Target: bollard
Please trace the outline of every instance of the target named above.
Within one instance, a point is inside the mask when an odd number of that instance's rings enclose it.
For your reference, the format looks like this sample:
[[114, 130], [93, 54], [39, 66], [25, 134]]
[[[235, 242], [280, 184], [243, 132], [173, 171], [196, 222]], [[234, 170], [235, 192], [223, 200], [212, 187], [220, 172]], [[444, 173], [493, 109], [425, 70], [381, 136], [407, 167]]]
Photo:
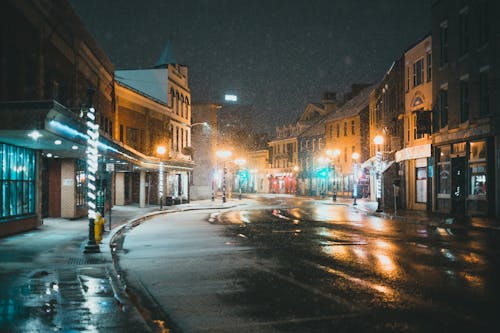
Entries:
[[102, 238], [103, 231], [105, 222], [103, 217], [98, 213], [97, 212], [94, 222], [94, 234], [96, 243], [98, 244], [101, 242]]

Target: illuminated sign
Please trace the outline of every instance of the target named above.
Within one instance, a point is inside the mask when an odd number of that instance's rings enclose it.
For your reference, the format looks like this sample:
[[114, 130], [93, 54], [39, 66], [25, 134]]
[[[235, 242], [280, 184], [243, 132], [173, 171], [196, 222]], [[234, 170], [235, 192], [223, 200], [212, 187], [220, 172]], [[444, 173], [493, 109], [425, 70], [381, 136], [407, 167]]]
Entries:
[[237, 96], [235, 95], [230, 94], [226, 94], [225, 97], [225, 101], [236, 102], [237, 102]]

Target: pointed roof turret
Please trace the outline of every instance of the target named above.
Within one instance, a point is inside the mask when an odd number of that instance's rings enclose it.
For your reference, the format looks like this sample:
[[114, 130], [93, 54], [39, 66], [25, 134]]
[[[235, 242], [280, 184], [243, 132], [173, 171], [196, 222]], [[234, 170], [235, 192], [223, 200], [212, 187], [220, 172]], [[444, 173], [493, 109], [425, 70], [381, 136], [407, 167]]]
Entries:
[[166, 45], [157, 62], [155, 63], [154, 68], [165, 68], [170, 64], [175, 64], [177, 63], [174, 52], [171, 44], [170, 41], [167, 41]]

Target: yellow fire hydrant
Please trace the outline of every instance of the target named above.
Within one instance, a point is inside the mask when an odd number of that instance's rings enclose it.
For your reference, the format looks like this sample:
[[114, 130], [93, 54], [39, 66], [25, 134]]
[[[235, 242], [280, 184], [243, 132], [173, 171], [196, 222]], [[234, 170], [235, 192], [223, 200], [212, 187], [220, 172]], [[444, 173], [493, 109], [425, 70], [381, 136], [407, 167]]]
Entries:
[[94, 222], [94, 234], [96, 243], [98, 244], [101, 242], [102, 238], [102, 233], [103, 235], [105, 221], [103, 217], [98, 213], [97, 212]]

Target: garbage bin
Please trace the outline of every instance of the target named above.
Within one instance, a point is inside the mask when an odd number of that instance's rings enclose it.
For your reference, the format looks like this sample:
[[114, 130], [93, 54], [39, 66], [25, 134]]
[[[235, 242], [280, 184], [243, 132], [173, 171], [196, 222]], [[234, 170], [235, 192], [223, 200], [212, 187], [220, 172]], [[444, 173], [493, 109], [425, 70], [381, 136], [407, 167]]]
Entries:
[[172, 206], [173, 204], [173, 200], [171, 196], [167, 196], [165, 199], [165, 205], [168, 206]]

